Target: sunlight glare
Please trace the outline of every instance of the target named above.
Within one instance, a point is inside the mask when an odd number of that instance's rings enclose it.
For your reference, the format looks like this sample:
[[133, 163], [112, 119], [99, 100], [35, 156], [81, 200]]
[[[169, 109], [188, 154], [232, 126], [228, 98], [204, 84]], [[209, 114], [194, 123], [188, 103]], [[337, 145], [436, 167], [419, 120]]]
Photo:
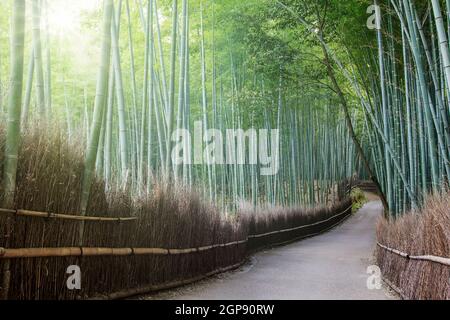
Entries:
[[55, 33], [70, 32], [76, 32], [80, 27], [82, 14], [92, 12], [99, 9], [101, 2], [100, 0], [79, 0], [75, 1], [59, 0], [48, 0], [49, 9], [48, 16], [50, 30]]

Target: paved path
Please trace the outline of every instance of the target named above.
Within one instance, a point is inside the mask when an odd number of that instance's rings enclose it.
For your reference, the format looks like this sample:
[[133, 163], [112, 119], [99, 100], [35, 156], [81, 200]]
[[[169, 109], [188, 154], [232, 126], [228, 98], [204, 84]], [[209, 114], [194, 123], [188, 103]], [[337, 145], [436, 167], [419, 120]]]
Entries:
[[344, 223], [324, 234], [282, 247], [261, 252], [252, 257], [250, 263], [236, 271], [221, 275], [194, 285], [148, 297], [145, 299], [181, 299], [192, 300], [221, 299], [225, 300], [236, 299], [240, 300], [259, 299], [263, 300], [292, 299], [395, 299], [394, 295], [385, 288], [378, 290], [368, 290], [366, 284], [368, 276], [366, 272], [368, 266], [373, 264], [373, 253], [375, 246], [375, 224], [382, 211], [382, 207], [380, 201], [373, 201], [368, 203], [357, 213], [351, 217]]

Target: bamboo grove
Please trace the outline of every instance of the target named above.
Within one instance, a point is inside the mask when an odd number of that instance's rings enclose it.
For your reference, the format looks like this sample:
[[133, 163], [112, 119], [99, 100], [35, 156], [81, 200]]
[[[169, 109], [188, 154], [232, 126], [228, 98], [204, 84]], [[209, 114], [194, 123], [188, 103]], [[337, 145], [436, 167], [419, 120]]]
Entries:
[[[37, 127], [47, 130], [63, 130], [70, 143], [84, 146], [85, 159], [82, 177], [81, 214], [85, 215], [93, 181], [98, 178], [104, 179], [107, 190], [117, 188], [129, 191], [137, 199], [162, 181], [188, 186], [199, 191], [208, 199], [226, 212], [231, 212], [248, 202], [251, 206], [278, 205], [307, 207], [333, 203], [336, 199], [337, 184], [360, 171], [360, 161], [340, 113], [335, 110], [332, 100], [315, 93], [305, 95], [299, 87], [292, 91], [289, 77], [284, 77], [282, 61], [276, 76], [250, 69], [244, 52], [234, 49], [222, 28], [224, 14], [215, 16], [218, 4], [213, 1], [111, 0], [98, 1], [98, 7], [89, 18], [95, 25], [87, 25], [97, 33], [93, 42], [96, 48], [95, 57], [83, 57], [97, 62], [87, 73], [96, 76], [83, 79], [64, 47], [70, 39], [63, 39], [59, 31], [52, 28], [52, 0], [12, 0], [1, 9], [12, 11], [10, 47], [0, 46], [1, 118], [7, 128], [6, 157], [3, 166], [4, 206], [13, 207], [17, 153], [22, 133]], [[268, 175], [260, 174], [268, 164], [250, 160], [256, 146], [246, 140], [256, 135], [271, 159], [279, 159], [276, 174]], [[212, 134], [214, 130], [225, 133], [229, 130], [243, 134], [244, 154], [232, 154], [225, 143]], [[200, 136], [200, 141], [181, 140], [173, 133], [181, 129], [193, 136]], [[183, 150], [183, 163], [173, 163], [175, 147]], [[10, 82], [6, 80], [4, 65], [10, 65]], [[280, 133], [262, 136], [260, 130]], [[439, 157], [437, 177], [444, 162]], [[226, 162], [216, 162], [218, 154], [225, 158]], [[379, 144], [379, 137], [374, 135], [373, 142]], [[403, 191], [398, 191], [395, 196], [403, 196]]]
[[[372, 179], [380, 184], [379, 192], [385, 195], [388, 212], [395, 217], [411, 209], [420, 209], [427, 194], [446, 192], [449, 174], [449, 82], [449, 58], [450, 2], [435, 0], [426, 2], [407, 0], [390, 0], [386, 1], [368, 1], [362, 18], [341, 23], [348, 29], [340, 30], [344, 34], [338, 34], [333, 29], [340, 23], [331, 21], [331, 13], [326, 20], [326, 13], [340, 6], [331, 1], [324, 1], [319, 7], [317, 16], [313, 15], [317, 21], [323, 20], [321, 25], [310, 21], [310, 17], [294, 10], [292, 1], [277, 1], [279, 7], [292, 16], [314, 39], [314, 43], [322, 48], [324, 59], [333, 88], [340, 98], [340, 103], [347, 114], [349, 105], [362, 113], [357, 119], [363, 122], [364, 130], [351, 138], [362, 146], [357, 154], [370, 160], [366, 169], [373, 170]], [[349, 36], [348, 28], [355, 27], [357, 35]], [[341, 43], [345, 49], [336, 47], [336, 42]], [[354, 121], [348, 127], [353, 132]], [[363, 11], [354, 11], [355, 15]]]
[[373, 53], [367, 55], [366, 63], [370, 68], [367, 85], [363, 90], [368, 98], [364, 101], [366, 113], [365, 119], [369, 149], [377, 175], [382, 182], [392, 213], [399, 214], [410, 208], [420, 207], [426, 194], [440, 192], [446, 189], [450, 172], [449, 97], [450, 73], [449, 46], [448, 42], [450, 3], [434, 0], [424, 3], [418, 1], [392, 0], [375, 3], [379, 8], [380, 23], [377, 27], [377, 54]]

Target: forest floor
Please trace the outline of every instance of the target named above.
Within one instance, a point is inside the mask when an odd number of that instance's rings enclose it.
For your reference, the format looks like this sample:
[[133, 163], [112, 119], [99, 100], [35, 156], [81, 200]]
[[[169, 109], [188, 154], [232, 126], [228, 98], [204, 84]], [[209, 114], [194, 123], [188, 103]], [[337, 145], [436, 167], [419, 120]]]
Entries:
[[381, 289], [369, 290], [367, 286], [368, 277], [367, 268], [374, 264], [373, 253], [376, 245], [375, 230], [376, 221], [382, 212], [382, 206], [380, 201], [370, 201], [364, 207], [342, 224], [330, 231], [321, 235], [288, 245], [259, 252], [250, 258], [248, 263], [236, 271], [225, 273], [189, 286], [152, 295], [142, 297], [138, 299], [213, 300], [271, 300], [284, 299], [289, 300], [306, 299], [362, 299], [366, 300], [377, 299], [397, 299], [397, 295], [383, 285]]

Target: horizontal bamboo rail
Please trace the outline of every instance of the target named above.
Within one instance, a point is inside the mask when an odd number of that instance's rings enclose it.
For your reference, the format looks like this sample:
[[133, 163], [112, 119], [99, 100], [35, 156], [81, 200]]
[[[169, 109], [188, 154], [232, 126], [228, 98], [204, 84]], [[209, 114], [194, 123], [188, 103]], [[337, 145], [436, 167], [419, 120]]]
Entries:
[[[330, 226], [318, 232], [305, 235], [293, 238], [289, 240], [275, 243], [272, 243], [266, 246], [267, 247], [274, 247], [286, 245], [293, 242], [298, 241], [316, 236], [324, 233], [328, 231], [337, 226], [343, 222], [343, 219], [342, 219]], [[338, 215], [334, 216], [331, 218], [338, 216]]]
[[351, 210], [352, 205], [348, 207], [348, 208], [341, 212], [325, 220], [306, 225], [304, 225], [292, 228], [275, 231], [270, 232], [262, 234], [254, 235], [250, 235], [249, 238], [255, 238], [264, 237], [270, 235], [287, 232], [293, 231], [321, 224], [329, 221], [337, 217], [346, 213], [350, 208]]
[[31, 217], [44, 218], [61, 219], [68, 220], [82, 221], [103, 222], [123, 222], [134, 221], [138, 219], [137, 217], [116, 217], [118, 218], [110, 217], [103, 217], [83, 216], [79, 215], [59, 214], [55, 213], [34, 211], [26, 210], [22, 210], [0, 209], [0, 214], [11, 214], [19, 216]]
[[407, 259], [414, 260], [427, 261], [436, 263], [441, 264], [446, 266], [450, 266], [450, 258], [441, 257], [432, 255], [420, 255], [416, 256], [414, 255], [410, 255], [404, 252], [400, 251], [396, 249], [390, 248], [378, 242], [377, 245], [381, 248], [389, 252], [390, 252]]
[[[149, 248], [110, 248], [76, 247], [54, 248], [26, 248], [10, 249], [0, 248], [0, 259], [36, 258], [51, 257], [64, 257], [111, 256], [154, 255], [176, 255], [187, 254], [205, 251], [219, 247], [225, 247], [225, 245], [214, 245], [216, 246], [211, 246], [199, 248], [177, 249]], [[246, 243], [248, 241], [238, 241], [226, 245], [228, 246]]]
[[24, 248], [10, 249], [0, 248], [0, 259], [36, 258], [49, 257], [66, 257], [71, 256], [75, 257], [80, 256], [120, 256], [143, 255], [175, 255], [188, 254], [206, 251], [213, 249], [234, 246], [248, 243], [249, 239], [262, 237], [274, 234], [277, 234], [317, 225], [324, 223], [344, 214], [350, 210], [352, 206], [349, 206], [347, 209], [327, 219], [310, 224], [288, 229], [256, 235], [249, 235], [247, 239], [221, 244], [200, 247], [196, 248], [178, 249], [150, 248], [101, 248], [79, 247], [53, 248]]

